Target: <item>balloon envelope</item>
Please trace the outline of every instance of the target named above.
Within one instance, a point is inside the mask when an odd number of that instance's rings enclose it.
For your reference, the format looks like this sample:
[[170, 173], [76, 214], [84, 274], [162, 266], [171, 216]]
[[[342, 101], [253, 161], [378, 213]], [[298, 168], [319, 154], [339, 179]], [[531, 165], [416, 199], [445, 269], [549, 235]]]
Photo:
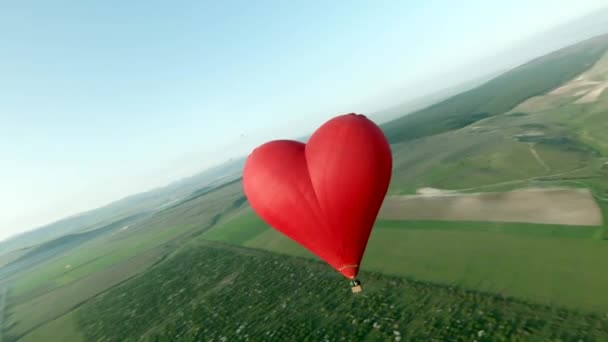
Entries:
[[244, 191], [254, 211], [271, 226], [302, 245], [325, 261], [350, 280], [356, 277], [373, 226], [389, 186], [392, 170], [392, 156], [389, 143], [379, 127], [363, 115], [347, 114], [333, 118], [321, 126], [310, 138], [307, 144], [290, 140], [277, 140], [266, 143], [255, 149], [246, 160], [243, 178]]

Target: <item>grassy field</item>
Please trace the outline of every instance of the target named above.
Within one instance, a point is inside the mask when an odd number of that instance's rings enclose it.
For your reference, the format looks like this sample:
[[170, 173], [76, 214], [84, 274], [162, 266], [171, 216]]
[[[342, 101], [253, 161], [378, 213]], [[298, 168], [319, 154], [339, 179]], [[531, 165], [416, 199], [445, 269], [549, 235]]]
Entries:
[[[476, 126], [469, 127], [447, 133], [408, 142], [393, 145], [394, 165], [393, 177], [390, 188], [391, 194], [414, 194], [418, 188], [427, 187], [465, 191], [469, 190], [486, 191], [483, 187], [504, 183], [554, 175], [566, 174], [582, 169], [592, 172], [599, 157], [594, 155], [592, 150], [573, 136], [571, 144], [577, 144], [576, 148], [547, 143], [536, 143], [532, 145], [525, 141], [518, 141], [517, 136], [528, 132], [526, 125], [535, 122], [530, 118], [513, 120], [502, 115], [481, 122]], [[560, 137], [559, 127], [566, 124], [564, 119], [545, 122], [547, 137]]]
[[74, 317], [78, 311], [74, 311], [62, 316], [44, 325], [21, 338], [20, 341], [26, 342], [47, 341], [54, 341], [77, 342], [84, 341], [84, 337], [79, 330], [74, 321]]
[[[205, 232], [204, 235], [207, 239], [214, 241], [231, 241], [236, 244], [242, 244], [255, 237], [267, 230], [268, 226], [259, 216], [254, 214], [252, 210], [248, 209], [247, 211], [222, 225], [219, 225]], [[243, 227], [247, 227], [247, 229], [242, 229]]]
[[[566, 128], [576, 133], [581, 140], [606, 155], [608, 151], [608, 140], [605, 133], [608, 126], [608, 122], [605, 118], [606, 108], [608, 101], [608, 94], [605, 90], [595, 101], [579, 105], [578, 100], [584, 95], [579, 94], [580, 90], [587, 91], [592, 90], [595, 85], [574, 88], [564, 91], [559, 90], [569, 88], [568, 83], [554, 92], [533, 98], [514, 108], [512, 112], [521, 112], [544, 122], [548, 119], [558, 120], [567, 124]], [[608, 53], [591, 68], [569, 84], [575, 84], [580, 79], [587, 82], [605, 82], [608, 77]]]
[[[608, 246], [604, 241], [593, 239], [603, 227], [595, 227], [485, 222], [405, 221], [386, 221], [380, 220], [373, 231], [362, 265], [363, 269], [408, 277], [419, 280], [430, 281], [522, 298], [538, 303], [563, 305], [571, 308], [597, 312], [608, 311], [608, 299], [605, 295], [605, 289], [608, 284], [608, 274], [599, 271], [608, 256]], [[248, 225], [258, 219], [242, 217], [238, 222], [209, 231], [203, 238], [291, 255], [315, 258], [307, 250], [270, 228], [264, 229], [259, 225], [250, 230]]]
[[485, 232], [432, 230], [380, 229], [373, 233], [363, 266], [365, 269], [447, 284], [504, 295], [516, 297], [539, 303], [550, 304], [599, 313], [608, 311], [608, 301], [605, 290], [608, 285], [608, 274], [599, 271], [608, 256], [608, 249], [604, 241], [550, 237], [544, 238]]

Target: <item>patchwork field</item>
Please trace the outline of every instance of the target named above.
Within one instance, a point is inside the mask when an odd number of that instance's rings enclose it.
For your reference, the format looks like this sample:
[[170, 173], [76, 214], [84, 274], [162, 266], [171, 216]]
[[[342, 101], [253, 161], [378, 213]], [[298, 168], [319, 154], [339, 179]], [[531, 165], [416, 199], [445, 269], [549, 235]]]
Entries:
[[179, 340], [196, 341], [264, 340], [274, 341], [329, 340], [392, 341], [409, 340], [475, 340], [479, 341], [603, 339], [607, 337], [608, 319], [603, 315], [585, 314], [526, 303], [497, 296], [367, 272], [363, 272], [364, 290], [358, 297], [352, 294], [345, 279], [321, 263], [254, 250], [204, 243], [185, 250], [132, 282], [126, 283], [93, 300], [75, 312], [70, 319], [81, 329], [84, 340], [135, 340], [158, 341]]
[[0, 308], [0, 342], [27, 341], [59, 341], [290, 340], [410, 340], [608, 340], [608, 272], [604, 272], [608, 253], [608, 102], [608, 35], [562, 50], [512, 70], [476, 88], [384, 125], [394, 155], [394, 170], [389, 194], [370, 238], [362, 264], [363, 294], [353, 297], [344, 278], [307, 250], [266, 225], [250, 208], [238, 177], [211, 184], [197, 184], [196, 177], [179, 186], [179, 196], [166, 189], [160, 197], [153, 191], [122, 203], [120, 207], [132, 214], [142, 208], [155, 208], [126, 223], [123, 217], [105, 217], [115, 210], [57, 224], [69, 231], [80, 230], [82, 223], [102, 220], [110, 228], [82, 242], [74, 235], [34, 245], [0, 255], [0, 267], [25, 258], [26, 271], [0, 273], [0, 277], [9, 288], [3, 320]]
[[[538, 303], [564, 305], [571, 308], [595, 311], [608, 311], [608, 298], [604, 292], [608, 285], [608, 274], [598, 271], [608, 257], [608, 246], [605, 241], [594, 238], [603, 227], [501, 222], [389, 221], [383, 219], [378, 221], [369, 241], [362, 265], [363, 270], [403, 276], [422, 281], [430, 281], [522, 298]], [[304, 248], [267, 226], [251, 212], [223, 226], [218, 226], [201, 235], [203, 239], [217, 241], [289, 255], [319, 259]]]
[[46, 291], [67, 285], [93, 274], [107, 269], [148, 250], [163, 244], [189, 231], [191, 227], [172, 227], [159, 231], [151, 231], [136, 238], [126, 238], [111, 237], [115, 241], [102, 240], [83, 247], [68, 255], [59, 258], [48, 263], [17, 279], [13, 284], [11, 296], [17, 297], [24, 296], [29, 296], [41, 290]]
[[471, 194], [445, 193], [434, 193], [419, 195], [392, 196], [387, 198], [381, 210], [380, 217], [392, 220], [484, 221], [521, 222], [586, 226], [585, 225], [597, 226], [602, 224], [602, 214], [589, 189], [526, 189], [506, 192], [494, 192]]

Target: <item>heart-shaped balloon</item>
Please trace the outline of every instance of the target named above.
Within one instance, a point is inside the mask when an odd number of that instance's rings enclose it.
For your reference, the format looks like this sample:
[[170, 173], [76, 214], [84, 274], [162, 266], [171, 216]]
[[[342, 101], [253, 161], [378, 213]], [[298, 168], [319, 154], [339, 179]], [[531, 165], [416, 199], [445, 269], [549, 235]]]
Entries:
[[325, 261], [350, 280], [356, 277], [373, 226], [389, 186], [392, 170], [392, 155], [388, 141], [380, 128], [365, 116], [351, 113], [333, 118], [321, 126], [310, 138], [307, 144], [289, 140], [277, 140], [266, 143], [255, 149], [247, 159], [243, 177], [244, 191], [254, 211], [271, 226], [302, 245]]

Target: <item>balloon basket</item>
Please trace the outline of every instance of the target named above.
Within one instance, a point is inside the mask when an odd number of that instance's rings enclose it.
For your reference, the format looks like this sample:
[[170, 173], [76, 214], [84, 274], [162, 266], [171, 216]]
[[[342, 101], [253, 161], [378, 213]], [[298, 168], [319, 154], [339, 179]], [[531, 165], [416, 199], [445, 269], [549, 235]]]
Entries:
[[353, 293], [360, 293], [362, 290], [362, 288], [359, 280], [355, 279], [351, 281], [351, 289]]

